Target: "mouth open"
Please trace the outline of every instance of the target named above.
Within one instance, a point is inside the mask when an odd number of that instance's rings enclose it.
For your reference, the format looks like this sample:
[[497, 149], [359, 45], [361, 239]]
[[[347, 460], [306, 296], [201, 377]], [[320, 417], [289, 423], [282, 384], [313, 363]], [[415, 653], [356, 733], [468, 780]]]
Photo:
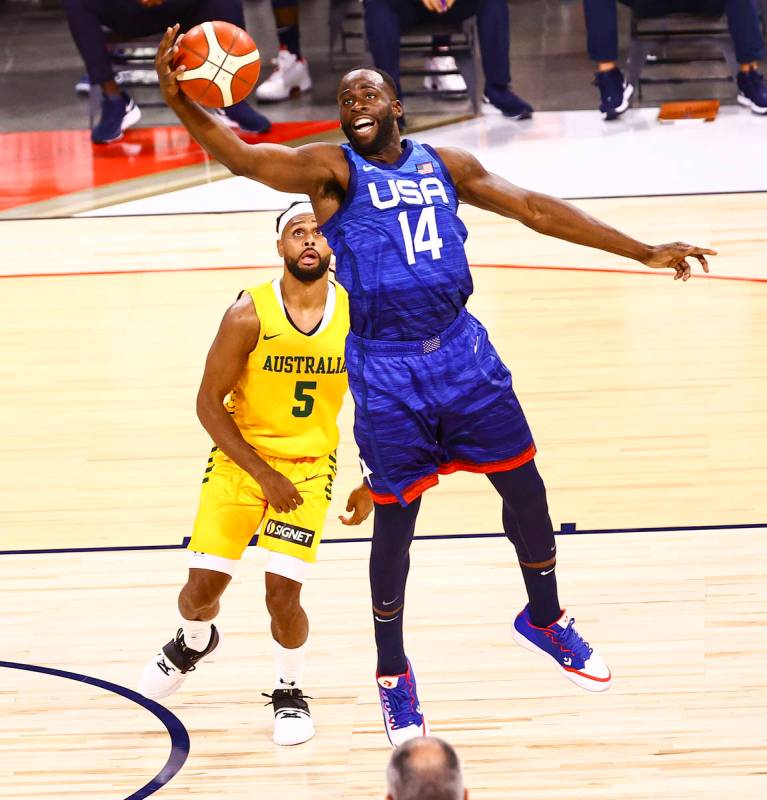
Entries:
[[302, 265], [307, 266], [312, 266], [319, 262], [319, 254], [315, 250], [311, 249], [306, 249], [302, 254], [299, 260]]
[[352, 125], [352, 129], [359, 134], [366, 134], [373, 130], [376, 123], [371, 117], [363, 116], [355, 120]]

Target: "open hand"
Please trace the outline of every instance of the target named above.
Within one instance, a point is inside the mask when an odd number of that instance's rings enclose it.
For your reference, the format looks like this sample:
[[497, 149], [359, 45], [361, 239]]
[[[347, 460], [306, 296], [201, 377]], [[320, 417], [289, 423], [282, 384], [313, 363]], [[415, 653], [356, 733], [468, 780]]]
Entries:
[[269, 505], [279, 513], [288, 513], [294, 510], [304, 502], [296, 487], [287, 477], [270, 467], [267, 467], [253, 477], [259, 484]]
[[346, 512], [353, 512], [350, 516], [346, 517], [339, 515], [339, 519], [345, 526], [358, 525], [368, 517], [373, 509], [373, 504], [372, 497], [369, 490], [364, 483], [351, 492], [348, 499], [346, 507]]
[[179, 94], [178, 77], [185, 69], [184, 65], [173, 70], [173, 60], [178, 52], [178, 44], [182, 38], [177, 36], [180, 27], [177, 22], [172, 28], [168, 28], [159, 45], [155, 60], [155, 68], [158, 74], [160, 90], [166, 103], [170, 103]]
[[681, 279], [686, 282], [691, 276], [691, 266], [686, 258], [694, 258], [699, 261], [705, 273], [710, 272], [705, 255], [717, 255], [716, 251], [694, 246], [681, 242], [676, 242], [652, 247], [650, 256], [642, 262], [649, 267], [658, 269], [669, 268], [675, 270], [674, 280]]

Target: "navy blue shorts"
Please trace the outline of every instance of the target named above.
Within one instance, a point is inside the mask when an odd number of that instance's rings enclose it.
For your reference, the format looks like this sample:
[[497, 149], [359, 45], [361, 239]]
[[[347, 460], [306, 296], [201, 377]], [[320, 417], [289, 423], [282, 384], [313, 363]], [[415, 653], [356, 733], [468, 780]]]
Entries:
[[487, 473], [510, 470], [531, 460], [536, 453], [532, 435], [512, 386], [512, 375], [490, 343], [486, 329], [464, 309], [452, 324], [438, 336], [425, 341], [407, 342], [372, 341], [349, 333], [346, 350], [349, 384], [356, 405], [354, 430], [364, 474], [376, 502], [408, 504], [428, 488], [438, 483], [438, 475], [460, 470]]

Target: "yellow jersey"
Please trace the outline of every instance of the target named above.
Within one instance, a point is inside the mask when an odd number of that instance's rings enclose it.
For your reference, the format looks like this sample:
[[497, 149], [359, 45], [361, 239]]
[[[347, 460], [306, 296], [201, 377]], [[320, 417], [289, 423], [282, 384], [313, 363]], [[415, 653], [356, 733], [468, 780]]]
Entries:
[[333, 452], [337, 448], [339, 437], [337, 419], [348, 384], [344, 347], [349, 328], [349, 307], [347, 294], [341, 286], [329, 281], [325, 313], [317, 330], [310, 335], [300, 332], [287, 317], [282, 298], [279, 279], [245, 291], [250, 295], [260, 322], [260, 332], [256, 346], [250, 354], [245, 368], [228, 399], [227, 407], [245, 440], [261, 454], [285, 459], [318, 458]]

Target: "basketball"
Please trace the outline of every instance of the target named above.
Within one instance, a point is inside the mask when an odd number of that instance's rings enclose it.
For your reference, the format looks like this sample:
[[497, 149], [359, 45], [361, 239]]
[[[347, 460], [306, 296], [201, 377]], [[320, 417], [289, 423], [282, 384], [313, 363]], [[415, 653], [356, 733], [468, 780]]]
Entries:
[[186, 71], [179, 75], [180, 87], [185, 94], [202, 105], [215, 108], [226, 107], [238, 103], [248, 96], [257, 82], [260, 71], [260, 56], [256, 44], [246, 31], [230, 23], [222, 21], [208, 21], [194, 27], [180, 37], [179, 50], [173, 62], [174, 69], [183, 65]]

